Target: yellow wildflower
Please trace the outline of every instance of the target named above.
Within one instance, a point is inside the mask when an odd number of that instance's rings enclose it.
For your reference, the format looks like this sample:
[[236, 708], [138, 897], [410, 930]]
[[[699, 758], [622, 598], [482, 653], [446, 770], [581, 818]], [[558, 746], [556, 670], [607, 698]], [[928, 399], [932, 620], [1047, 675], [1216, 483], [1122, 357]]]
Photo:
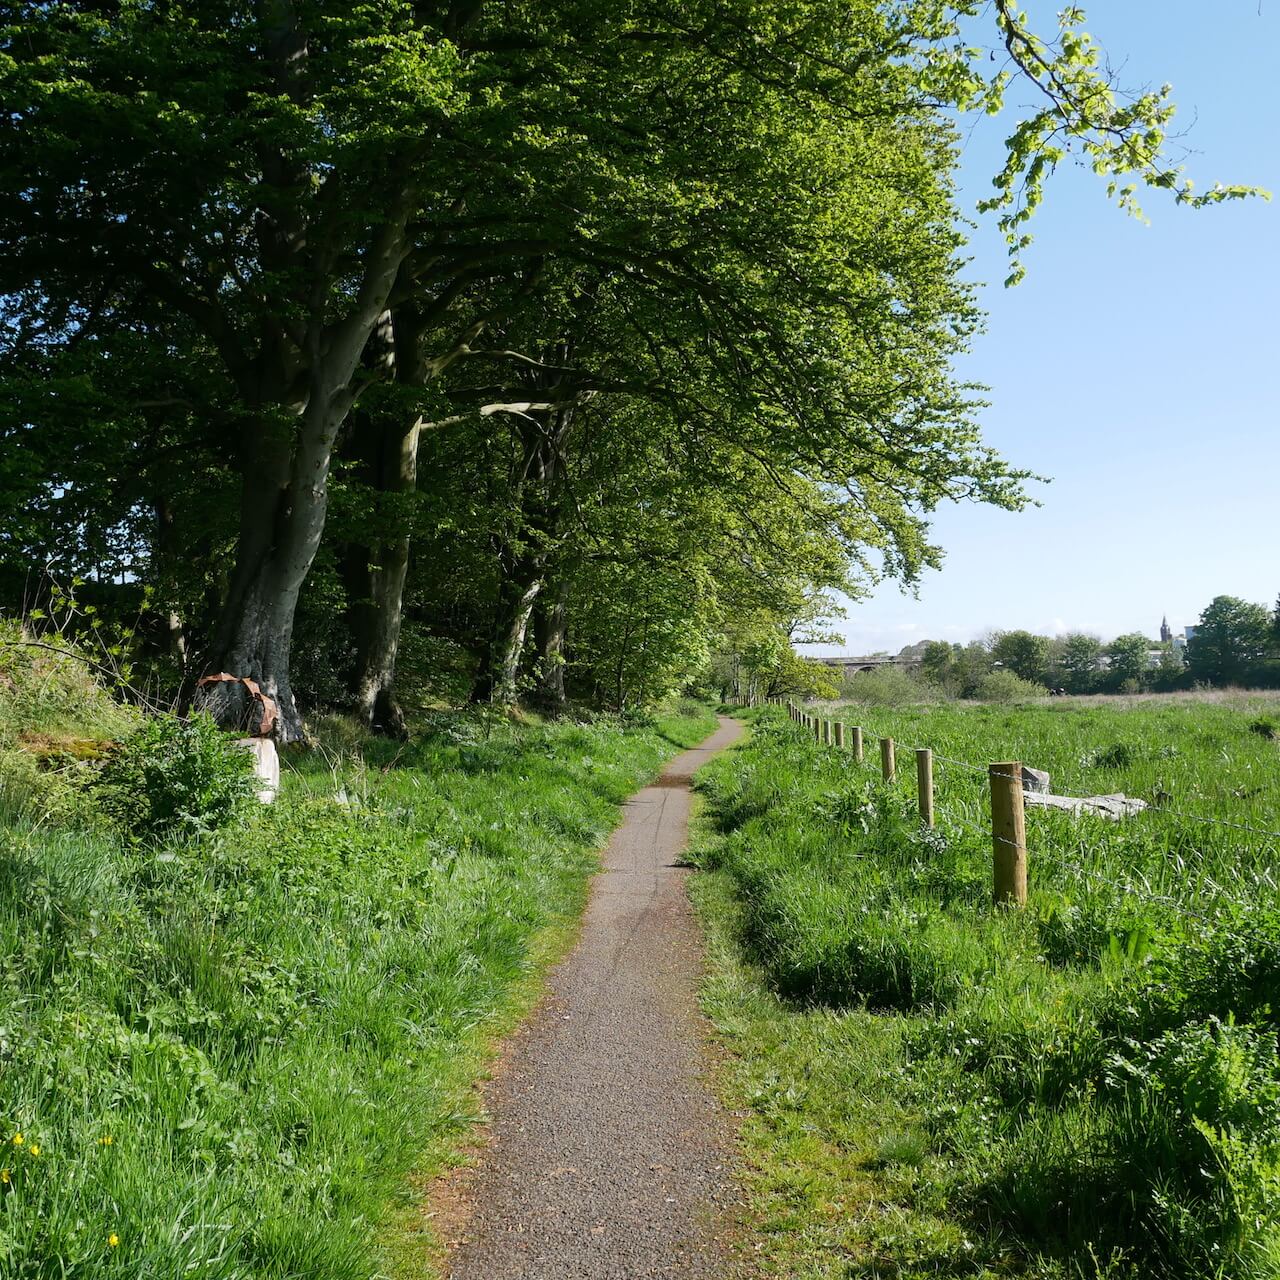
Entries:
[[114, 1139], [112, 1135], [108, 1134], [99, 1139], [99, 1145], [105, 1146], [109, 1146], [113, 1145]]
[[113, 1232], [108, 1237], [108, 1245], [113, 1248], [118, 1246], [120, 1241], [118, 1235]]
[[9, 1184], [11, 1179], [10, 1171], [6, 1168], [0, 1169], [0, 1184]]
[[41, 1150], [40, 1144], [33, 1144], [28, 1148], [30, 1156], [39, 1157]]
[[25, 1140], [21, 1132], [15, 1134], [12, 1140], [13, 1145], [19, 1147], [23, 1146]]

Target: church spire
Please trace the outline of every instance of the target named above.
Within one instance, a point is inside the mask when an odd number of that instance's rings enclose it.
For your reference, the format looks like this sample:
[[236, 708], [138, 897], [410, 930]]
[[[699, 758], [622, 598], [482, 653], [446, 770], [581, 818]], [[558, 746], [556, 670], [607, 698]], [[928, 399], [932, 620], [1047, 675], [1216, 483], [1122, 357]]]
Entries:
[[1162, 618], [1160, 633], [1160, 638], [1162, 643], [1170, 643], [1172, 640], [1172, 632], [1168, 624], [1167, 615]]

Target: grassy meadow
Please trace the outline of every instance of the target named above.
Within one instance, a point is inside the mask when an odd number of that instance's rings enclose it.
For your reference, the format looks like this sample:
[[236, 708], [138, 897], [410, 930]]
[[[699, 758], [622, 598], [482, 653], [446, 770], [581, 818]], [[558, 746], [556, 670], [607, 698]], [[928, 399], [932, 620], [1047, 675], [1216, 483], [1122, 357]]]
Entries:
[[408, 1210], [414, 1175], [430, 1174], [474, 1117], [473, 1084], [493, 1035], [529, 995], [531, 970], [579, 908], [596, 853], [626, 797], [679, 748], [701, 740], [715, 723], [698, 705], [646, 723], [594, 722], [523, 726], [444, 714], [403, 745], [365, 740], [336, 722], [322, 727], [320, 748], [287, 757], [282, 797], [270, 808], [249, 803], [221, 830], [170, 830], [165, 839], [127, 837], [94, 800], [92, 743], [136, 728], [69, 663], [42, 658], [14, 671], [0, 693], [0, 1276], [30, 1280], [291, 1277], [325, 1280], [429, 1274], [420, 1213]]
[[[816, 744], [778, 708], [759, 713], [751, 741], [701, 774], [706, 806], [695, 858], [709, 872], [697, 889], [714, 944], [707, 1007], [736, 1048], [726, 1087], [734, 1104], [751, 1108], [746, 1131], [762, 1271], [788, 1277], [952, 1276], [1271, 1277], [1280, 1273], [1280, 894], [1273, 874], [1280, 830], [1280, 744], [1274, 700], [1049, 701], [1028, 707], [809, 708], [865, 729], [867, 762]], [[991, 907], [991, 836], [984, 767], [996, 759], [1048, 768], [1058, 794], [1135, 794], [1165, 809], [1118, 822], [1027, 808], [1030, 902], [1021, 913]], [[936, 760], [938, 828], [924, 830], [915, 813], [913, 746], [927, 746], [958, 763]], [[898, 783], [880, 782], [876, 736], [900, 741]]]

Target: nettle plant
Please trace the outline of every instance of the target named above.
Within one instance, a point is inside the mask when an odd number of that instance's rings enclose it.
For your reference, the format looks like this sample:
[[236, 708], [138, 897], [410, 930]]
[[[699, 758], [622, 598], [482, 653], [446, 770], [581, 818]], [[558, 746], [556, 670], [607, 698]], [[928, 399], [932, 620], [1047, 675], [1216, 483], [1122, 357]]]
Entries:
[[147, 719], [112, 755], [103, 768], [96, 789], [99, 805], [130, 838], [151, 843], [220, 829], [232, 822], [252, 793], [250, 754], [220, 730], [206, 714], [184, 719], [166, 714]]

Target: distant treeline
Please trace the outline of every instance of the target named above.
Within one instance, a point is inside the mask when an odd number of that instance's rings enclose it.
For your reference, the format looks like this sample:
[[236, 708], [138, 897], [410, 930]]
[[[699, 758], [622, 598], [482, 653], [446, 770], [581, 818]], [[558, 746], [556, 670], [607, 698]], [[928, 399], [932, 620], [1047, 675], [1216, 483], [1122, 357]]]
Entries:
[[1006, 694], [1017, 687], [1000, 678], [1007, 675], [1029, 685], [1075, 694], [1173, 691], [1203, 685], [1217, 686], [1280, 687], [1280, 600], [1275, 610], [1230, 596], [1217, 596], [1203, 611], [1182, 652], [1169, 642], [1155, 641], [1139, 633], [1122, 634], [1107, 644], [1095, 635], [1079, 632], [1050, 637], [1023, 630], [1000, 631], [965, 645], [930, 640], [903, 652], [919, 661], [919, 676], [951, 696], [970, 698]]

